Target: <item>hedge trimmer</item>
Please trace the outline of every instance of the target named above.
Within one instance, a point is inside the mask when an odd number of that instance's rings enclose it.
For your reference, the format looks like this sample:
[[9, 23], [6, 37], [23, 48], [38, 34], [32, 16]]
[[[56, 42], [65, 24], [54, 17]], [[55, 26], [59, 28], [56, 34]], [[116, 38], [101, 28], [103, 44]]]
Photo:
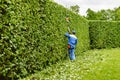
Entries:
[[68, 22], [68, 32], [70, 33], [71, 32], [70, 29], [70, 19], [67, 15], [66, 20], [67, 24]]

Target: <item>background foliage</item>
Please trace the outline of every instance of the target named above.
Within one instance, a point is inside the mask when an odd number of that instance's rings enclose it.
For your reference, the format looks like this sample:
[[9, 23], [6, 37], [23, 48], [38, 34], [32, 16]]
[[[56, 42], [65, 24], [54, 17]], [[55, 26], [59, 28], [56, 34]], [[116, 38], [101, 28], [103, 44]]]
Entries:
[[116, 7], [118, 8], [103, 10], [105, 9], [102, 9], [98, 11], [97, 12], [92, 10], [89, 8], [86, 13], [87, 13], [86, 17], [84, 18], [87, 18], [89, 20], [104, 20], [115, 21], [119, 21], [120, 19], [120, 7]]
[[[10, 80], [14, 80], [20, 78], [20, 77], [24, 77], [39, 70], [41, 70], [47, 66], [55, 63], [60, 60], [64, 60], [67, 56], [67, 49], [66, 44], [67, 46], [67, 40], [64, 36], [64, 35], [67, 30], [67, 29], [68, 24], [71, 28], [76, 30], [79, 42], [77, 46], [79, 46], [80, 47], [76, 50], [80, 52], [85, 51], [89, 49], [89, 41], [88, 24], [87, 20], [86, 20], [78, 15], [73, 13], [70, 11], [55, 3], [49, 1], [43, 0], [0, 0], [0, 66], [0, 79]], [[69, 16], [70, 20], [70, 21], [69, 25], [65, 20], [66, 16]], [[80, 53], [75, 53], [78, 54]]]
[[75, 6], [70, 6], [70, 10], [76, 13], [79, 13], [79, 8], [81, 8], [77, 5], [73, 5]]
[[90, 35], [90, 42], [91, 48], [111, 48], [120, 47], [120, 22], [118, 21], [104, 21], [96, 20], [94, 21], [89, 21], [89, 29], [90, 33], [89, 31]]

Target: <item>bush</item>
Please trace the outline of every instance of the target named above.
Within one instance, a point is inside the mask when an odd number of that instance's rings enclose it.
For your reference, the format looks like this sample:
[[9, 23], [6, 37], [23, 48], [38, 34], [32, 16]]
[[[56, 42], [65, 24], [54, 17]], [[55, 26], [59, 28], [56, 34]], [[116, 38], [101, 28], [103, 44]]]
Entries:
[[90, 42], [91, 48], [99, 48], [97, 49], [106, 48], [113, 48], [120, 47], [120, 22], [118, 21], [89, 21], [90, 31], [90, 39], [91, 41]]

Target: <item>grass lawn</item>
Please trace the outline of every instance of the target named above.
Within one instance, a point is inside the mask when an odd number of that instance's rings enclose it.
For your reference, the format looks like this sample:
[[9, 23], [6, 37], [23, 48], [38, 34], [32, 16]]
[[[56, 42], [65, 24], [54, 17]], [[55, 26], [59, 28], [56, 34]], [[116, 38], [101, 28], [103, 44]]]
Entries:
[[21, 80], [120, 80], [120, 48], [116, 48], [114, 49], [107, 49], [97, 50], [93, 50], [82, 53], [79, 53], [83, 55], [76, 56], [76, 60], [73, 62], [72, 62], [69, 60], [65, 60], [64, 62], [60, 62], [54, 65], [52, 65], [46, 69], [42, 71], [32, 75], [24, 79]]

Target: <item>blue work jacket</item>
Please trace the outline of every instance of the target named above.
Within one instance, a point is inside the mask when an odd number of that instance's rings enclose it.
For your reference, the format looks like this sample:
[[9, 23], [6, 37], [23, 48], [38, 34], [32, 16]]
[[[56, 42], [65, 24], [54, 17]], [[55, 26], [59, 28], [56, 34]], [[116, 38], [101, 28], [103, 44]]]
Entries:
[[75, 48], [76, 45], [78, 41], [77, 42], [77, 37], [76, 36], [72, 34], [66, 33], [65, 36], [68, 37], [68, 44], [72, 47], [70, 48]]

